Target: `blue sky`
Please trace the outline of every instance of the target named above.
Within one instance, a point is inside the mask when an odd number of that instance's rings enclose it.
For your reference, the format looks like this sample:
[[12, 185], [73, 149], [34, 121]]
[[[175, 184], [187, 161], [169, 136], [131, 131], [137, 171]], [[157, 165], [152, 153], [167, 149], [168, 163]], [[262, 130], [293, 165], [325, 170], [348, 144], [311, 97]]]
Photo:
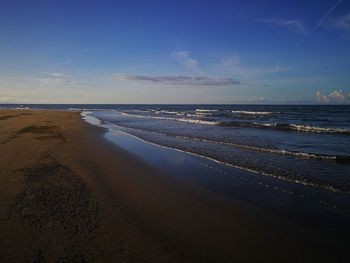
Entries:
[[0, 7], [0, 103], [350, 103], [350, 0], [289, 1], [151, 1], [141, 0], [119, 1], [34, 1], [3, 0]]

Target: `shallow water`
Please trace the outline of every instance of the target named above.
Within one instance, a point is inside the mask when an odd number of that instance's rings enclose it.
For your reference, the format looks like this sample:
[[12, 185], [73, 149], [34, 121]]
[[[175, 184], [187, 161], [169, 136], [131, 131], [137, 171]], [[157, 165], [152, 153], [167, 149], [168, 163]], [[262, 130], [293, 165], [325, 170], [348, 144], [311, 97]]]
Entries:
[[83, 113], [84, 119], [90, 123], [107, 128], [106, 138], [113, 143], [144, 160], [168, 174], [197, 185], [226, 198], [237, 199], [287, 218], [299, 224], [329, 236], [341, 245], [349, 244], [348, 231], [348, 226], [350, 222], [350, 195], [346, 193], [336, 192], [304, 185], [254, 173], [222, 164], [214, 159], [205, 158], [201, 156], [174, 148], [159, 145], [122, 131], [123, 127], [108, 123], [102, 123], [87, 113]]
[[216, 105], [204, 106], [151, 106], [147, 105], [122, 108], [117, 107], [111, 111], [96, 111], [91, 115], [103, 122], [116, 124], [123, 131], [154, 143], [186, 151], [217, 160], [225, 164], [244, 170], [306, 185], [323, 188], [334, 191], [350, 193], [350, 107], [346, 106], [220, 106]]

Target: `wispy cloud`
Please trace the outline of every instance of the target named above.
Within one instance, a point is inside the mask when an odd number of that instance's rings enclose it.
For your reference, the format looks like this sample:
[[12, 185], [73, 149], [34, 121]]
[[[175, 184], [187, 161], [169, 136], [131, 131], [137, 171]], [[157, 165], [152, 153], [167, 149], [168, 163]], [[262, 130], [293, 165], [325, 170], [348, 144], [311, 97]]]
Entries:
[[350, 13], [347, 14], [340, 18], [336, 21], [335, 26], [344, 30], [349, 31], [350, 31]]
[[62, 73], [50, 72], [46, 73], [51, 77], [59, 77], [60, 78], [64, 76]]
[[[261, 19], [257, 21], [264, 23], [268, 23], [276, 26], [283, 27], [295, 32], [304, 36], [304, 41], [308, 38], [320, 28], [325, 21], [338, 7], [342, 2], [342, 0], [338, 0], [337, 3], [332, 6], [324, 13], [318, 21], [316, 25], [309, 31], [307, 31], [304, 25], [301, 21], [293, 19], [294, 20], [285, 20], [265, 19]], [[344, 16], [343, 20], [339, 21], [338, 27], [349, 28], [349, 22], [350, 18]]]
[[38, 81], [45, 85], [58, 84], [73, 84], [74, 82], [70, 77], [65, 75], [61, 73], [53, 72], [47, 72], [43, 73], [46, 75], [45, 77], [41, 78], [38, 79]]
[[231, 55], [233, 56], [226, 56], [222, 58], [221, 59], [219, 65], [216, 66], [216, 70], [219, 71], [224, 71], [231, 70], [231, 71], [239, 68], [240, 66], [240, 60], [241, 62], [240, 56], [236, 55]]
[[75, 82], [73, 81], [68, 79], [56, 78], [40, 78], [42, 79], [38, 79], [41, 83], [46, 84], [72, 84]]
[[32, 101], [32, 99], [27, 96], [9, 95], [0, 95], [0, 104], [7, 104], [24, 103], [31, 103]]
[[267, 23], [272, 25], [285, 28], [299, 34], [306, 36], [308, 34], [302, 22], [298, 20], [283, 20], [265, 19], [259, 19], [258, 21], [263, 23]]
[[217, 74], [224, 74], [227, 76], [234, 76], [236, 77], [246, 84], [249, 83], [251, 84], [256, 81], [254, 79], [269, 75], [291, 70], [293, 68], [280, 65], [278, 62], [274, 65], [267, 65], [262, 67], [258, 67], [250, 65], [244, 65], [244, 63], [241, 63], [241, 57], [237, 55], [227, 55], [219, 58], [219, 63], [212, 66], [212, 72], [215, 72]]
[[329, 22], [327, 26], [330, 29], [338, 29], [343, 31], [346, 33], [350, 33], [350, 13], [348, 13]]
[[181, 64], [186, 68], [196, 73], [202, 74], [202, 71], [199, 66], [199, 62], [195, 59], [189, 56], [191, 52], [187, 51], [174, 51], [171, 53], [171, 57], [175, 60]]
[[309, 38], [308, 37], [319, 29], [323, 23], [334, 11], [342, 2], [342, 0], [338, 0], [338, 2], [329, 9], [327, 11], [319, 20], [315, 27], [305, 36], [305, 39]]
[[126, 80], [151, 82], [156, 83], [174, 85], [179, 85], [202, 86], [225, 86], [236, 85], [241, 84], [239, 80], [235, 80], [231, 78], [215, 78], [204, 76], [194, 76], [196, 77], [188, 76], [148, 76], [144, 75], [122, 74], [114, 74], [114, 78], [118, 80]]
[[317, 102], [322, 103], [333, 103], [337, 104], [342, 103], [346, 103], [346, 104], [350, 103], [350, 92], [348, 93], [343, 92], [343, 90], [334, 90], [327, 95], [327, 94], [322, 94], [320, 91], [316, 92], [316, 98]]
[[248, 102], [253, 103], [264, 103], [268, 100], [267, 99], [263, 97], [258, 97], [260, 98], [254, 98], [248, 101]]
[[12, 99], [10, 97], [6, 96], [0, 96], [0, 103], [11, 103], [12, 101]]

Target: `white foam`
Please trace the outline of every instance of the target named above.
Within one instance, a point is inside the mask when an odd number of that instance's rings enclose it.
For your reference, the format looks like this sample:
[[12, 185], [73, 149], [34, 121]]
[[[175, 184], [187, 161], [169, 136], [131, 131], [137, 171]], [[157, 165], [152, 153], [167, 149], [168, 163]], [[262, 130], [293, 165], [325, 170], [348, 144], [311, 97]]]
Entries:
[[90, 114], [94, 112], [91, 111], [84, 111], [80, 113], [82, 114], [81, 115], [83, 119], [83, 120], [92, 125], [97, 126], [101, 126], [101, 124], [102, 124], [100, 120], [94, 117], [90, 116]]
[[17, 107], [14, 109], [19, 110], [29, 110], [32, 108], [28, 107], [20, 106], [21, 107]]
[[350, 133], [350, 130], [346, 129], [338, 128], [328, 128], [313, 126], [301, 125], [291, 124], [292, 129], [299, 131], [309, 132], [322, 133]]
[[80, 108], [69, 108], [66, 110], [71, 111], [80, 111], [84, 109]]
[[276, 112], [262, 112], [246, 111], [231, 111], [232, 113], [239, 114], [255, 115], [269, 115], [274, 113], [278, 113]]
[[174, 111], [171, 111], [162, 110], [154, 112], [157, 114], [162, 113], [169, 114], [178, 115], [178, 112]]
[[196, 119], [182, 118], [163, 117], [157, 116], [151, 116], [149, 115], [145, 116], [141, 115], [129, 114], [124, 112], [120, 112], [122, 115], [127, 116], [139, 118], [147, 118], [165, 120], [170, 120], [175, 121], [192, 123], [199, 124], [212, 125], [216, 125], [220, 124], [220, 122], [208, 121]]
[[272, 123], [261, 123], [253, 122], [252, 128], [253, 127], [257, 127], [255, 128], [263, 127], [270, 128], [283, 129], [293, 131], [305, 132], [316, 133], [326, 133], [330, 134], [334, 133], [339, 134], [350, 134], [350, 130], [349, 129], [337, 128], [328, 128], [316, 126], [312, 126], [295, 124]]
[[219, 110], [213, 109], [196, 109], [196, 112], [215, 112]]

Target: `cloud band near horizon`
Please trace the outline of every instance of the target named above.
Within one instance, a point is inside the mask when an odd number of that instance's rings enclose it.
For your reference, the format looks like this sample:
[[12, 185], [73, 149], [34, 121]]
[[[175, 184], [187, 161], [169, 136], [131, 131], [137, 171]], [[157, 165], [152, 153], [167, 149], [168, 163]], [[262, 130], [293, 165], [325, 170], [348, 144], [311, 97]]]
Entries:
[[151, 76], [141, 75], [127, 74], [114, 74], [114, 78], [117, 80], [128, 81], [140, 81], [157, 83], [171, 85], [177, 85], [208, 86], [225, 86], [238, 85], [242, 83], [238, 80], [230, 78], [216, 78], [204, 76], [194, 76], [196, 77], [190, 76]]

